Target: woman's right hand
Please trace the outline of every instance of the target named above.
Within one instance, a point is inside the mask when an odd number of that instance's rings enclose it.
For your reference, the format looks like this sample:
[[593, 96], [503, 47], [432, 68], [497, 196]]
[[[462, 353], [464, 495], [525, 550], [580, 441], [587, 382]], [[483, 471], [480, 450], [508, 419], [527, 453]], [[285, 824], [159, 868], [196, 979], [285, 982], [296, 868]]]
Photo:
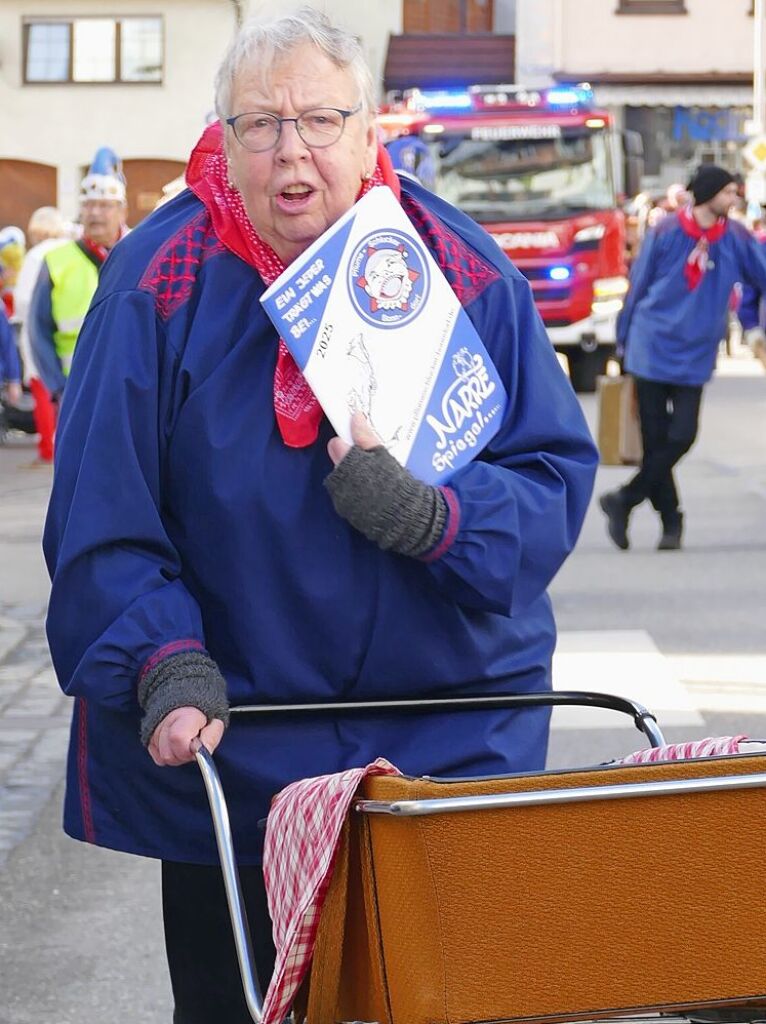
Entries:
[[181, 707], [175, 709], [163, 718], [152, 734], [148, 747], [149, 754], [157, 766], [177, 766], [192, 761], [195, 756], [191, 748], [192, 739], [198, 738], [212, 755], [224, 734], [224, 724], [219, 718], [208, 722], [206, 717], [197, 707]]

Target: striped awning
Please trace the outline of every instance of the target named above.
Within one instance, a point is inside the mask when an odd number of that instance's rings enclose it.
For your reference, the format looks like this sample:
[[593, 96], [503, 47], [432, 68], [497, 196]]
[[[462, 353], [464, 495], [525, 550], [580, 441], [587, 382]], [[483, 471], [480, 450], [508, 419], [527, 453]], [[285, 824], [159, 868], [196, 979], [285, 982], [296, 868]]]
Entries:
[[594, 84], [593, 86], [596, 103], [602, 106], [638, 106], [729, 107], [751, 106], [753, 99], [752, 87], [747, 85], [657, 84]]

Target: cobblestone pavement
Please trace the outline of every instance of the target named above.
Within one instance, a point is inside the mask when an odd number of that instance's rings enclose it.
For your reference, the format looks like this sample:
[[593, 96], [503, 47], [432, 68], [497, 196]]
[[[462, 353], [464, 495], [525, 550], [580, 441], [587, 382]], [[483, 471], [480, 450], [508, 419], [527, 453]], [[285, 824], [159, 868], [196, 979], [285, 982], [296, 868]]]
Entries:
[[55, 679], [44, 635], [44, 605], [14, 606], [0, 604], [0, 868], [4, 864], [12, 849], [32, 832], [37, 817], [63, 778], [67, 742], [70, 699], [61, 692]]

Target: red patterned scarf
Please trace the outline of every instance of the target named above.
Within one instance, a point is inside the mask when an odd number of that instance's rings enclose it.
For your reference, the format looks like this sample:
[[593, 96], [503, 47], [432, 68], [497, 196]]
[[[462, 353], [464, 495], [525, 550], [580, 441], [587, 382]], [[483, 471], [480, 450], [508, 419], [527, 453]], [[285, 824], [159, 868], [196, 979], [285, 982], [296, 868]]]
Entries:
[[692, 206], [688, 206], [678, 211], [678, 222], [686, 234], [696, 240], [696, 244], [687, 258], [684, 268], [684, 275], [690, 290], [694, 290], [701, 282], [708, 268], [710, 243], [718, 241], [723, 235], [727, 226], [727, 218], [723, 217], [719, 218], [711, 228], [705, 229], [699, 226], [693, 215]]
[[[268, 287], [284, 271], [285, 265], [271, 247], [258, 234], [248, 216], [240, 193], [229, 185], [220, 122], [215, 122], [206, 129], [191, 155], [186, 174], [186, 181], [190, 188], [205, 205], [210, 215], [216, 235], [227, 248], [255, 269]], [[291, 447], [306, 447], [316, 440], [324, 411], [282, 339], [280, 337], [274, 379], [274, 407], [277, 423], [284, 442]], [[373, 187], [385, 184], [400, 198], [399, 183], [386, 150], [379, 145], [377, 166], [371, 179], [363, 182], [357, 200]]]

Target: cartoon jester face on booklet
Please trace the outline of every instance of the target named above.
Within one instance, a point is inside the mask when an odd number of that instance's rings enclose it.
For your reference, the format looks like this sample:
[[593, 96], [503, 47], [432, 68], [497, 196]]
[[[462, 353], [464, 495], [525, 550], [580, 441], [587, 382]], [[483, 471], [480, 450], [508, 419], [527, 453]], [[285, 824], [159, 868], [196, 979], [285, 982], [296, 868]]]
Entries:
[[442, 482], [485, 447], [498, 429], [507, 400], [505, 389], [482, 341], [449, 284], [389, 188], [377, 186], [305, 251], [262, 296], [261, 302], [292, 353], [338, 434], [349, 442], [351, 413], [361, 410], [393, 455], [419, 478], [430, 483]]

